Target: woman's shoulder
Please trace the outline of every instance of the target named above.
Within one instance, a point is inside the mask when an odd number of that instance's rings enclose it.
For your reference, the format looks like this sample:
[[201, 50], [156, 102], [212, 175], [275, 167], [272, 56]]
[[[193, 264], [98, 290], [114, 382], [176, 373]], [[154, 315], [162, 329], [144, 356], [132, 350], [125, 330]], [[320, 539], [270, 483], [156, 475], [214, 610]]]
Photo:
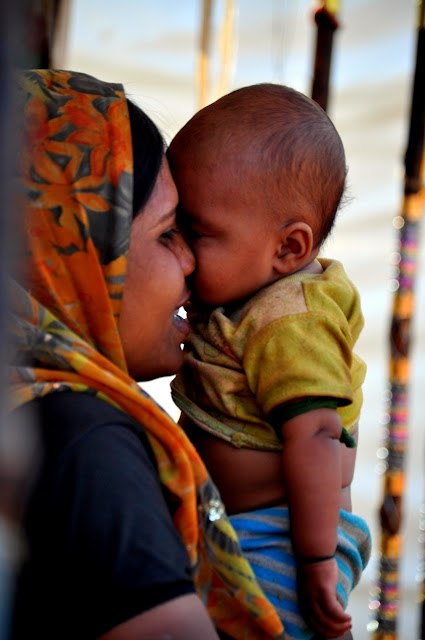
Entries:
[[73, 514], [85, 510], [84, 504], [91, 500], [97, 509], [92, 508], [93, 520], [101, 521], [103, 511], [123, 510], [129, 502], [149, 499], [146, 488], [150, 486], [150, 491], [159, 494], [163, 492], [159, 479], [156, 461], [144, 429], [126, 413], [93, 394], [70, 392], [61, 392], [38, 398], [22, 409], [22, 416], [28, 423], [25, 429], [32, 429], [37, 451], [33, 464], [33, 480], [29, 490], [27, 515], [34, 521], [32, 514], [52, 513], [61, 504], [73, 505]]
[[[143, 429], [129, 416], [100, 398], [85, 393], [63, 392], [31, 402], [33, 418], [42, 439], [44, 452], [24, 516], [24, 526], [30, 552], [19, 590], [19, 620], [27, 620], [47, 638], [55, 638], [55, 622], [73, 619], [63, 637], [81, 637], [81, 629], [89, 630], [84, 637], [94, 638], [121, 623], [175, 597], [194, 592], [187, 552], [175, 528], [171, 517], [174, 507], [160, 483], [155, 460], [151, 458], [150, 447]], [[56, 616], [46, 618], [44, 604], [47, 600]], [[43, 567], [43, 577], [39, 575], [39, 566]]]
[[63, 455], [70, 455], [73, 449], [96, 456], [97, 447], [93, 447], [93, 441], [99, 440], [104, 442], [103, 449], [109, 445], [116, 446], [117, 440], [132, 446], [139, 453], [144, 450], [152, 462], [156, 466], [155, 460], [149, 442], [142, 426], [124, 412], [93, 393], [60, 392], [50, 394], [32, 401], [26, 409], [26, 417], [30, 422], [30, 426], [36, 431], [35, 435], [38, 440], [42, 453], [44, 464], [54, 464]]

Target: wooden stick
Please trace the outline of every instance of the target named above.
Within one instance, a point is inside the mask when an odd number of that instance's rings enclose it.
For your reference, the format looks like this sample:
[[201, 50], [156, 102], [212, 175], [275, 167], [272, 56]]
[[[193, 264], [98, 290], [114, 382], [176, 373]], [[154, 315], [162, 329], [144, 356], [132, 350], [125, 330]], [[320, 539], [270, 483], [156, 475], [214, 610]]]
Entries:
[[325, 0], [315, 12], [314, 17], [317, 26], [316, 35], [316, 42], [314, 66], [314, 72], [312, 84], [311, 97], [326, 111], [328, 106], [329, 88], [333, 45], [334, 33], [339, 26], [337, 15], [339, 8], [339, 4], [338, 0]]

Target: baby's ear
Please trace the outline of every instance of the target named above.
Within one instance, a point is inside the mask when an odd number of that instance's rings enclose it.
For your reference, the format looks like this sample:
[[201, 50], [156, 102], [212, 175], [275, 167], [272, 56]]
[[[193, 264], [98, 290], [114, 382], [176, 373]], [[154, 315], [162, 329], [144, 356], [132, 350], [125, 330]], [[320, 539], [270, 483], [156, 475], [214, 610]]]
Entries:
[[308, 263], [312, 257], [313, 247], [313, 232], [310, 226], [306, 222], [299, 222], [291, 223], [283, 228], [280, 233], [280, 241], [274, 259], [273, 265], [275, 272], [281, 275], [288, 275], [300, 269]]

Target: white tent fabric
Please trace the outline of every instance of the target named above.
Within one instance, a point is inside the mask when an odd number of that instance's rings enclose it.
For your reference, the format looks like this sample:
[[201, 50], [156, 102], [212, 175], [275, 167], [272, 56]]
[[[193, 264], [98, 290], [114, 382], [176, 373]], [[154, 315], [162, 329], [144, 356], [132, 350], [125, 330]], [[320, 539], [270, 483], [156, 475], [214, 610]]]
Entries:
[[[325, 249], [325, 254], [341, 260], [361, 293], [366, 324], [358, 348], [368, 365], [356, 477], [353, 488], [354, 509], [368, 519], [373, 531], [374, 553], [370, 564], [349, 605], [353, 618], [353, 635], [358, 640], [368, 637], [366, 628], [371, 616], [368, 603], [379, 560], [379, 532], [377, 512], [382, 496], [382, 450], [388, 363], [389, 333], [392, 299], [391, 282], [395, 274], [390, 255], [396, 250], [397, 233], [391, 220], [400, 213], [403, 187], [403, 160], [407, 139], [416, 44], [416, 3], [412, 0], [342, 0], [340, 10], [341, 27], [335, 34], [328, 112], [342, 135], [347, 155], [351, 203], [341, 212], [332, 237]], [[198, 108], [196, 79], [202, 4], [201, 0], [157, 0], [150, 2], [143, 0], [75, 0], [70, 3], [68, 39], [56, 66], [84, 71], [108, 80], [122, 82], [133, 99], [146, 109], [169, 140]], [[242, 0], [236, 2], [235, 53], [229, 90], [244, 85], [264, 81], [282, 82], [310, 94], [315, 36], [312, 6], [304, 0]], [[423, 501], [425, 461], [423, 427], [423, 399], [425, 388], [425, 231], [420, 242], [411, 353], [410, 436], [406, 463], [407, 481], [403, 530], [406, 536], [401, 571], [402, 600], [399, 621], [399, 639], [410, 640], [418, 636], [419, 607], [415, 602], [419, 593], [420, 509]], [[211, 71], [211, 101], [217, 97], [214, 92], [221, 64], [218, 36], [225, 3], [218, 0], [213, 6], [213, 44]], [[166, 409], [177, 415], [168, 393], [169, 379], [146, 385]]]

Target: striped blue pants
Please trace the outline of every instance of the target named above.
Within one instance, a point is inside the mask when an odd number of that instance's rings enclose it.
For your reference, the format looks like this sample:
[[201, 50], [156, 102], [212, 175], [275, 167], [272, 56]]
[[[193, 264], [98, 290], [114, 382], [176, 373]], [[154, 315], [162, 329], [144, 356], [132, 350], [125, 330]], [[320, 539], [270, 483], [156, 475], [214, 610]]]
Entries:
[[[315, 633], [306, 624], [302, 617], [298, 606], [296, 584], [296, 567], [290, 535], [288, 508], [283, 506], [263, 509], [231, 516], [230, 520], [238, 535], [242, 549], [250, 563], [260, 585], [270, 601], [275, 607], [283, 622], [287, 635], [295, 640], [311, 640]], [[339, 579], [337, 587], [337, 598], [345, 609], [351, 591], [360, 580], [361, 574], [369, 559], [371, 550], [371, 536], [366, 522], [361, 518], [341, 509], [338, 533], [338, 543], [335, 555], [339, 570]]]

